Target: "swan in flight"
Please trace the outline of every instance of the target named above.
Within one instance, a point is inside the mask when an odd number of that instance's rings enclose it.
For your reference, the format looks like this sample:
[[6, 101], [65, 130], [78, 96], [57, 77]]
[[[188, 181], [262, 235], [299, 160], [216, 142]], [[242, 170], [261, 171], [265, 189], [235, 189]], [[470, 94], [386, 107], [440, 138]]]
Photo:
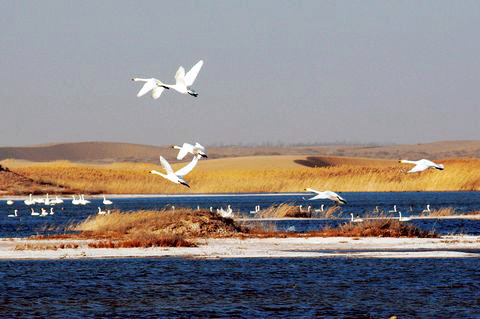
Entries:
[[312, 192], [318, 194], [314, 197], [307, 199], [310, 200], [325, 199], [329, 199], [336, 202], [340, 204], [345, 204], [348, 202], [336, 193], [331, 191], [324, 191], [322, 192], [309, 188], [304, 189], [308, 192]]
[[164, 85], [161, 81], [155, 78], [132, 78], [132, 81], [139, 82], [145, 82], [145, 83], [138, 93], [136, 97], [141, 97], [148, 93], [148, 92], [152, 91], [152, 98], [157, 99], [158, 99], [164, 90], [165, 89], [170, 89]]
[[162, 88], [163, 87], [167, 88], [171, 88], [182, 94], [189, 94], [197, 98], [198, 93], [190, 87], [192, 86], [199, 72], [203, 65], [203, 60], [198, 61], [186, 74], [185, 69], [181, 65], [175, 75], [176, 84], [172, 85], [163, 84]]
[[201, 156], [196, 154], [193, 159], [189, 164], [174, 172], [170, 164], [160, 155], [160, 161], [161, 165], [165, 170], [167, 174], [161, 173], [155, 170], [151, 170], [149, 173], [159, 175], [168, 180], [174, 183], [183, 185], [190, 188], [188, 184], [184, 179], [185, 176], [192, 171], [197, 164], [198, 161]]
[[180, 150], [177, 156], [177, 160], [181, 160], [189, 153], [195, 156], [195, 155], [199, 155], [203, 157], [208, 158], [205, 147], [200, 144], [197, 142], [193, 145], [188, 143], [184, 143], [181, 147], [176, 145], [172, 146], [173, 149], [177, 149]]
[[106, 199], [105, 195], [103, 195], [103, 204], [106, 205], [110, 205], [114, 203], [110, 200]]
[[442, 164], [437, 164], [429, 160], [425, 159], [422, 159], [417, 161], [403, 160], [398, 161], [401, 163], [414, 164], [415, 166], [407, 173], [412, 173], [419, 172], [423, 171], [429, 168], [434, 168], [440, 170], [444, 170], [444, 165]]

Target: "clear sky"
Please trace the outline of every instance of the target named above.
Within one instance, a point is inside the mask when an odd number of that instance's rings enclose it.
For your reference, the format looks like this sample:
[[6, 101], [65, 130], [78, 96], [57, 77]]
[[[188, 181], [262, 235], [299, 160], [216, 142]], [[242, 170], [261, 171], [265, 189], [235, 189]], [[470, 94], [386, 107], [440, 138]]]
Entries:
[[[12, 1], [0, 1], [0, 93], [1, 105], [0, 126], [0, 145], [27, 145], [55, 142], [86, 141], [117, 141], [159, 145], [198, 141], [203, 144], [334, 142], [412, 143], [456, 139], [480, 139], [480, 1], [140, 1]], [[135, 97], [141, 85], [130, 81], [130, 77], [155, 77], [172, 84], [177, 67], [182, 64], [187, 70], [201, 58], [206, 61], [193, 87], [200, 93], [198, 98], [167, 91], [157, 100]]]

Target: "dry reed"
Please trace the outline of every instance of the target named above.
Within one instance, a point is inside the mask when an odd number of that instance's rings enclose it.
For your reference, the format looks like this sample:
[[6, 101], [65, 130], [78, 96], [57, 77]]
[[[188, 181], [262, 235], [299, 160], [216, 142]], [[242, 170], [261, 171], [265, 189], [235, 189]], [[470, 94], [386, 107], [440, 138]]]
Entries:
[[[142, 193], [146, 194], [159, 193], [210, 192], [295, 192], [308, 187], [338, 191], [471, 191], [480, 190], [480, 159], [452, 159], [441, 161], [446, 167], [444, 171], [430, 170], [414, 174], [406, 174], [410, 166], [392, 162], [382, 163], [377, 167], [374, 160], [363, 160], [364, 166], [356, 164], [353, 158], [343, 164], [341, 159], [329, 166], [309, 167], [298, 165], [282, 165], [280, 162], [277, 166], [256, 168], [254, 158], [243, 163], [241, 158], [218, 160], [212, 164], [207, 161], [201, 161], [198, 166], [187, 178], [191, 187], [190, 189], [169, 182], [159, 177], [147, 173], [152, 169], [162, 170], [158, 165], [137, 163], [89, 164], [72, 163], [64, 161], [41, 163], [25, 163], [7, 162], [10, 170], [36, 181], [78, 190], [87, 193], [117, 193], [121, 194]], [[281, 157], [270, 157], [273, 163], [284, 161]], [[227, 166], [222, 165], [227, 161], [236, 163]]]

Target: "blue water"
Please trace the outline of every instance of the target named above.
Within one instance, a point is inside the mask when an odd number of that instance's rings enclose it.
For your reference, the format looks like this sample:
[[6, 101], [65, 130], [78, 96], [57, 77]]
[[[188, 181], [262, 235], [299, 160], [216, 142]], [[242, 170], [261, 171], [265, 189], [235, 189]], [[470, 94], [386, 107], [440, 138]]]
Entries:
[[[349, 218], [349, 212], [361, 216], [374, 210], [377, 205], [380, 210], [386, 211], [393, 209], [393, 205], [397, 205], [397, 209], [401, 211], [404, 216], [417, 215], [429, 204], [434, 209], [449, 207], [455, 208], [459, 213], [464, 212], [480, 211], [480, 192], [360, 192], [350, 193], [339, 193], [349, 202], [341, 208], [345, 217]], [[236, 195], [222, 196], [168, 196], [149, 198], [112, 198], [114, 203], [109, 209], [131, 210], [148, 209], [160, 209], [171, 206], [180, 207], [200, 208], [213, 209], [230, 205], [235, 212], [239, 211], [246, 217], [252, 217], [250, 213], [257, 204], [264, 208], [275, 204], [288, 203], [305, 207], [319, 208], [321, 204], [325, 204], [325, 209], [332, 206], [332, 202], [327, 200], [309, 201], [305, 199], [310, 197], [308, 193], [303, 194], [277, 195], [273, 194], [241, 196]], [[0, 237], [15, 237], [56, 232], [62, 232], [65, 226], [71, 223], [80, 221], [91, 215], [96, 214], [98, 205], [103, 208], [102, 199], [91, 199], [92, 203], [87, 206], [74, 206], [68, 200], [61, 206], [54, 206], [55, 215], [46, 217], [34, 217], [30, 215], [30, 208], [24, 205], [22, 201], [15, 201], [14, 205], [8, 206], [2, 201], [0, 207]], [[419, 220], [411, 222], [425, 229], [432, 230], [442, 234], [457, 233], [480, 235], [480, 221], [464, 220]], [[273, 223], [278, 230], [291, 229], [298, 231], [317, 230], [328, 225], [334, 226], [342, 221], [324, 221], [312, 220], [310, 221], [281, 221]], [[7, 215], [12, 213], [15, 208], [19, 210], [20, 218], [8, 218]], [[35, 210], [39, 211], [42, 206], [36, 205]]]
[[478, 259], [356, 259], [337, 257], [338, 258], [249, 259], [196, 260], [163, 258], [159, 259], [75, 260], [40, 261], [0, 261], [0, 317], [5, 318], [191, 318], [387, 318], [395, 314], [399, 319], [414, 318], [480, 318], [480, 274], [478, 270]]

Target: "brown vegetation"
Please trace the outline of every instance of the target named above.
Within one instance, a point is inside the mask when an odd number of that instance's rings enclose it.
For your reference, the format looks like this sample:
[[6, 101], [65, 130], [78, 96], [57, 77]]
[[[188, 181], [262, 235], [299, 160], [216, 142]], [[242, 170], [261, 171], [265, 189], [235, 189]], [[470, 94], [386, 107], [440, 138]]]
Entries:
[[448, 208], [443, 208], [436, 210], [432, 210], [429, 212], [422, 212], [421, 216], [451, 216], [456, 215], [455, 209], [451, 207], [446, 207]]
[[[148, 194], [196, 192], [194, 193], [225, 192], [298, 192], [307, 187], [319, 189], [330, 189], [338, 192], [347, 191], [469, 191], [480, 190], [480, 159], [454, 159], [439, 161], [447, 166], [444, 171], [430, 170], [414, 174], [406, 174], [411, 166], [394, 161], [348, 158], [324, 158], [309, 162], [324, 166], [310, 167], [300, 161], [309, 159], [304, 156], [284, 156], [264, 157], [258, 156], [245, 158], [232, 158], [200, 161], [197, 168], [187, 177], [191, 188], [186, 188], [148, 173], [151, 169], [162, 170], [158, 165], [137, 163], [91, 164], [82, 164], [63, 161], [59, 162], [36, 163], [12, 161], [2, 161], [10, 170], [35, 182], [51, 185], [60, 185], [64, 189], [73, 189], [86, 193]], [[173, 164], [174, 170], [185, 164]], [[9, 183], [5, 180], [1, 185]]]
[[255, 216], [257, 218], [289, 218], [287, 217], [294, 218], [306, 218], [311, 217], [311, 213], [302, 211], [300, 209], [298, 206], [294, 206], [287, 204], [281, 204], [279, 205], [274, 205], [267, 208], [258, 212]]

